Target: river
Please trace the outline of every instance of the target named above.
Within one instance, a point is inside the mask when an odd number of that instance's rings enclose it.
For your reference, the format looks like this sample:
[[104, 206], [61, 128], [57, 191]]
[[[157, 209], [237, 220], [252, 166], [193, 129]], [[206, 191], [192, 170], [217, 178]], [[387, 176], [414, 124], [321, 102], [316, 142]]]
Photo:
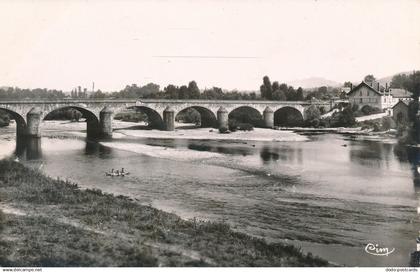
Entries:
[[[14, 127], [0, 128], [0, 157], [18, 156], [21, 162], [31, 167], [39, 169], [51, 177], [58, 177], [77, 182], [82, 188], [97, 188], [110, 193], [127, 195], [144, 204], [177, 214], [184, 218], [196, 218], [227, 222], [236, 230], [273, 241], [281, 241], [291, 243], [333, 262], [349, 266], [408, 266], [411, 251], [415, 251], [415, 238], [419, 235], [420, 222], [417, 210], [420, 200], [420, 186], [415, 177], [412, 164], [417, 156], [418, 150], [401, 151], [394, 142], [374, 138], [333, 134], [306, 134], [301, 141], [284, 141], [157, 139], [123, 135], [102, 143], [88, 142], [80, 132], [75, 132], [65, 127], [57, 126], [56, 130], [47, 130], [39, 141], [16, 143]], [[366, 253], [365, 248], [368, 243], [395, 250], [387, 256], [377, 256]], [[105, 171], [123, 167], [131, 174], [123, 178], [105, 176]]]

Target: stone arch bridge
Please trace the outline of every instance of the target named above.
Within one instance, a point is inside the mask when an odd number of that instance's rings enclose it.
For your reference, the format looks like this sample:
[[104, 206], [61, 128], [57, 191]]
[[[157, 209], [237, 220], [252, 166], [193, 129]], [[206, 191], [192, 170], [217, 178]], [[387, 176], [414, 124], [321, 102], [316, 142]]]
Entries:
[[202, 126], [227, 127], [229, 114], [239, 108], [248, 108], [259, 113], [264, 122], [265, 127], [270, 128], [274, 127], [274, 114], [281, 109], [287, 109], [299, 114], [303, 120], [307, 117], [305, 111], [311, 104], [329, 111], [335, 103], [328, 101], [318, 101], [314, 102], [304, 101], [253, 101], [243, 100], [239, 101], [229, 100], [175, 100], [153, 99], [130, 99], [118, 100], [110, 99], [106, 100], [92, 99], [65, 99], [55, 101], [32, 101], [28, 100], [20, 101], [0, 101], [0, 110], [6, 111], [15, 119], [17, 126], [17, 136], [41, 137], [40, 124], [45, 117], [50, 113], [59, 109], [73, 108], [81, 112], [86, 119], [88, 137], [95, 138], [107, 138], [112, 137], [112, 126], [113, 114], [129, 109], [137, 109], [143, 111], [148, 117], [149, 123], [160, 129], [170, 131], [175, 129], [174, 124], [176, 115], [183, 110], [190, 108], [196, 109], [200, 113], [202, 121]]

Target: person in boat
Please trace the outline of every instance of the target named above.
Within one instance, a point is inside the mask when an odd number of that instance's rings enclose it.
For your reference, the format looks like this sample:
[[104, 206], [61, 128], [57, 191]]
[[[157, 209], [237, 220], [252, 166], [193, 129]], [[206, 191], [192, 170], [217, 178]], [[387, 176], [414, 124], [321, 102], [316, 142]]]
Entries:
[[120, 172], [117, 168], [116, 173], [116, 175], [119, 176], [120, 174]]
[[125, 174], [124, 169], [125, 168], [122, 168], [121, 173], [121, 174]]

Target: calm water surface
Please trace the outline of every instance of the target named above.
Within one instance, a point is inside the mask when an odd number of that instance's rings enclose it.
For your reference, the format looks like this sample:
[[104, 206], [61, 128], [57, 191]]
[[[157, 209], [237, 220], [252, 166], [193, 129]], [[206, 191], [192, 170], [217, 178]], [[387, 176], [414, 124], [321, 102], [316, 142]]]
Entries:
[[[341, 264], [353, 266], [408, 266], [409, 255], [415, 248], [415, 239], [420, 229], [417, 207], [420, 200], [420, 186], [416, 180], [413, 169], [417, 156], [417, 150], [400, 150], [395, 144], [331, 134], [310, 135], [308, 141], [298, 142], [209, 141], [195, 140], [166, 140], [131, 138], [114, 139], [104, 145], [86, 142], [84, 138], [54, 138], [47, 132], [41, 140], [16, 144], [13, 128], [1, 128], [0, 156], [18, 156], [25, 165], [40, 169], [51, 177], [63, 177], [78, 183], [83, 187], [98, 188], [106, 192], [127, 195], [144, 204], [150, 204], [160, 209], [175, 213], [185, 218], [195, 217], [227, 222], [237, 230], [273, 241], [285, 241], [300, 246], [304, 250]], [[388, 256], [372, 256], [363, 251], [368, 242], [396, 250]], [[122, 167], [130, 171], [132, 175], [122, 178], [105, 176], [105, 171]], [[128, 146], [130, 151], [116, 149], [113, 145]], [[210, 154], [204, 158], [196, 154]]]

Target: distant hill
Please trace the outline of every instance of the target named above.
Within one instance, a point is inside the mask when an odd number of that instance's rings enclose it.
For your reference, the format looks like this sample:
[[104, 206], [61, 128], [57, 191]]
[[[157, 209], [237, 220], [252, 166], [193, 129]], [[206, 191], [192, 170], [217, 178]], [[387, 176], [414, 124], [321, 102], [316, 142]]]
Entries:
[[324, 86], [329, 86], [334, 87], [339, 86], [342, 84], [341, 83], [323, 78], [321, 77], [312, 77], [308, 78], [297, 80], [286, 82], [287, 84], [292, 86], [296, 88], [300, 87], [305, 88], [314, 88]]

